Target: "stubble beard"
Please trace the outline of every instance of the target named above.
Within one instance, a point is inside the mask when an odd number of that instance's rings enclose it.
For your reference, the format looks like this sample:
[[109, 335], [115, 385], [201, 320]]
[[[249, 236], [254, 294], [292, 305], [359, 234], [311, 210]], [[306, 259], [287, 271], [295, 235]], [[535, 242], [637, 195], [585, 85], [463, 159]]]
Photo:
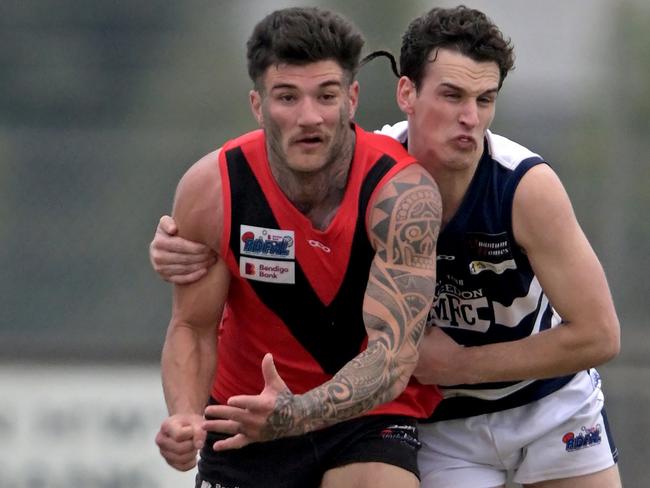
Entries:
[[322, 193], [327, 191], [331, 188], [345, 187], [348, 172], [354, 148], [354, 138], [350, 130], [350, 120], [348, 116], [348, 105], [344, 104], [341, 108], [339, 115], [339, 122], [335, 128], [327, 151], [324, 157], [324, 162], [317, 171], [313, 172], [295, 170], [289, 166], [288, 157], [282, 145], [282, 134], [278, 124], [271, 118], [265, 110], [263, 114], [269, 160], [272, 172], [278, 183], [290, 200], [317, 199], [322, 197]]

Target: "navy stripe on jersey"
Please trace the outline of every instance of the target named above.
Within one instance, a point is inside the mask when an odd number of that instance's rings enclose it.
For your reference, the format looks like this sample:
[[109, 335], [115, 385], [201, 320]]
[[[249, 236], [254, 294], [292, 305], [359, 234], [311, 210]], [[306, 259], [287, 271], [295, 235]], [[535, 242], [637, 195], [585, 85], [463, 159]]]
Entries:
[[[362, 312], [362, 305], [374, 252], [367, 237], [365, 222], [366, 209], [373, 191], [382, 178], [397, 162], [384, 154], [374, 165], [364, 180], [359, 199], [359, 211], [347, 271], [340, 288], [329, 306], [323, 304], [311, 286], [297, 258], [295, 269], [295, 284], [276, 284], [251, 280], [249, 283], [261, 301], [281, 319], [294, 336], [328, 374], [334, 374], [360, 352], [362, 343], [366, 336]], [[242, 224], [268, 228], [280, 229], [267, 200], [241, 149], [237, 147], [225, 152], [231, 188], [231, 223], [230, 248], [239, 264], [240, 256], [239, 229]]]
[[610, 449], [614, 462], [617, 463], [619, 458], [619, 453], [618, 449], [615, 444], [611, 429], [609, 425], [608, 419], [604, 406], [601, 411], [601, 414], [603, 418], [605, 431], [606, 431]]
[[430, 418], [424, 422], [429, 422], [459, 418], [463, 418], [500, 411], [521, 406], [542, 398], [558, 390], [567, 384], [575, 376], [574, 374], [547, 380], [538, 380], [499, 400], [489, 400], [468, 396], [446, 397], [437, 407]]

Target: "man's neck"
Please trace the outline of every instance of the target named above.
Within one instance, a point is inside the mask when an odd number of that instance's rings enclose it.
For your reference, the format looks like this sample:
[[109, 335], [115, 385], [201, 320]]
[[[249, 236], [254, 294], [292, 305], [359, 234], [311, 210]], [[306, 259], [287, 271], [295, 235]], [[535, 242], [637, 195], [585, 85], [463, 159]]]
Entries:
[[355, 132], [351, 130], [344, 140], [336, 158], [319, 171], [315, 172], [296, 172], [291, 170], [284, 164], [271, 164], [271, 170], [276, 181], [286, 196], [298, 210], [311, 220], [313, 227], [323, 230], [328, 227], [335, 215], [344, 195], [354, 152], [355, 140]]
[[437, 184], [441, 195], [443, 213], [442, 218], [442, 225], [443, 227], [453, 218], [461, 204], [469, 187], [480, 162], [480, 157], [475, 163], [464, 169], [453, 169], [441, 164], [434, 162], [424, 162], [420, 163], [430, 172]]
[[473, 177], [474, 172], [458, 172], [442, 171], [433, 175], [438, 185], [440, 191], [443, 211], [442, 216], [442, 226], [446, 225], [455, 215], [462, 202]]

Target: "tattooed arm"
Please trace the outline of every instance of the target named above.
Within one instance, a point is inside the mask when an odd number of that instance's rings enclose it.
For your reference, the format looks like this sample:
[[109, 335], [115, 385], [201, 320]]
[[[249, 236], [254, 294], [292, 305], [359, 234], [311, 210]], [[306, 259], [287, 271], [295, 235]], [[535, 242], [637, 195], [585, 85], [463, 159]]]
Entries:
[[232, 397], [226, 406], [209, 406], [205, 414], [222, 419], [206, 422], [206, 428], [234, 434], [231, 438], [215, 443], [215, 449], [237, 448], [252, 442], [300, 434], [334, 424], [359, 415], [400, 395], [406, 387], [418, 359], [418, 349], [435, 290], [435, 251], [441, 216], [441, 203], [437, 187], [428, 173], [418, 165], [411, 165], [397, 174], [378, 191], [368, 212], [368, 232], [375, 254], [371, 267], [363, 305], [363, 315], [368, 337], [368, 347], [349, 362], [329, 381], [301, 395], [294, 395], [288, 390], [275, 370], [270, 354], [265, 357], [262, 366], [266, 386], [261, 395]]
[[[380, 190], [370, 210], [368, 227], [370, 239], [376, 253], [371, 267], [363, 305], [363, 313], [368, 339], [368, 348], [344, 366], [331, 381], [303, 395], [285, 396], [286, 415], [275, 414], [278, 420], [286, 418], [295, 420], [295, 426], [278, 424], [268, 426], [300, 432], [329, 425], [361, 414], [400, 395], [405, 388], [418, 360], [418, 347], [434, 295], [435, 285], [435, 251], [441, 216], [441, 203], [437, 188], [431, 177], [417, 164], [402, 171]], [[298, 408], [296, 413], [290, 412], [294, 403]]]

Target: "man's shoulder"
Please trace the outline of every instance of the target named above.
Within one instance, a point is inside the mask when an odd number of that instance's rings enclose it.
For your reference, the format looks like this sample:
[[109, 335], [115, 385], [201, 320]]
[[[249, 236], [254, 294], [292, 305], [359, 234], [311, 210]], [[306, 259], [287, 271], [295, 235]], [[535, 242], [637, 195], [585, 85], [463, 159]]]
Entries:
[[215, 197], [221, 193], [221, 174], [219, 166], [220, 157], [224, 147], [215, 150], [207, 154], [190, 166], [180, 179], [177, 187], [175, 201], [175, 206], [181, 205], [185, 207], [189, 206], [197, 208], [204, 206], [204, 202], [212, 202], [216, 200]]
[[186, 185], [195, 186], [204, 186], [209, 184], [208, 180], [218, 177], [219, 173], [218, 168], [219, 162], [219, 158], [223, 148], [218, 148], [202, 157], [191, 166], [190, 166], [182, 177], [179, 185], [179, 189]]
[[235, 147], [246, 146], [252, 144], [257, 144], [264, 143], [265, 141], [264, 131], [262, 129], [258, 129], [243, 134], [232, 139], [228, 141], [223, 145], [223, 149], [227, 151]]
[[426, 188], [431, 189], [435, 197], [439, 197], [439, 191], [438, 186], [434, 179], [431, 175], [425, 168], [418, 164], [410, 164], [401, 168], [391, 176], [391, 181], [393, 184], [400, 183], [409, 183], [408, 185], [400, 188], [409, 191], [413, 188], [417, 187], [422, 190]]
[[215, 180], [220, 181], [220, 170], [219, 168], [221, 156], [233, 148], [260, 145], [264, 146], [265, 141], [263, 130], [254, 130], [229, 140], [219, 148], [207, 154], [200, 159], [189, 168], [181, 179], [181, 183], [186, 182], [194, 186], [211, 188]]
[[368, 132], [360, 128], [357, 131], [358, 142], [356, 143], [364, 145], [368, 148], [384, 154], [398, 161], [410, 161], [414, 159], [410, 156], [402, 144], [394, 138], [379, 132]]
[[219, 156], [222, 149], [217, 149], [204, 156], [191, 166], [182, 177], [178, 185], [174, 201], [173, 216], [179, 227], [179, 235], [192, 240], [203, 243], [217, 250], [219, 243], [218, 237], [221, 227], [221, 214], [222, 210], [221, 197], [221, 179], [219, 167]]
[[539, 162], [544, 161], [540, 155], [532, 151], [526, 147], [512, 140], [487, 130], [486, 137], [488, 144], [488, 149], [490, 157], [495, 161], [508, 169], [513, 170], [521, 163], [525, 161], [532, 161]]

